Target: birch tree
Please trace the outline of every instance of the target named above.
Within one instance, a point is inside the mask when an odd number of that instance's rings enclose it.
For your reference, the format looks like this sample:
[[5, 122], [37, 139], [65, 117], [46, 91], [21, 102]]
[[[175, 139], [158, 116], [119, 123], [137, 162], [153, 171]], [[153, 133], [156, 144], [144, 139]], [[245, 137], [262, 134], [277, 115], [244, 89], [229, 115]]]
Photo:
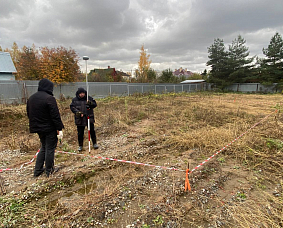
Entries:
[[142, 82], [148, 82], [148, 72], [150, 68], [151, 60], [149, 59], [150, 57], [149, 53], [148, 55], [147, 53], [145, 49], [144, 50], [144, 45], [142, 45], [140, 50], [140, 58], [138, 64], [139, 71], [138, 73], [138, 77], [141, 81]]

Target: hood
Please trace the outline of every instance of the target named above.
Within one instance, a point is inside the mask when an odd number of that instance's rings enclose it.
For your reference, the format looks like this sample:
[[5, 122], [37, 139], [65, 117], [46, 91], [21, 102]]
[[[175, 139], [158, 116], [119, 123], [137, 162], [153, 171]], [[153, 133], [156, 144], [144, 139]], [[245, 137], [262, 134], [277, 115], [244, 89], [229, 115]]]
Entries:
[[[87, 100], [87, 91], [83, 88], [78, 88], [77, 92], [76, 93], [76, 97], [80, 100]], [[84, 92], [85, 94], [86, 95], [82, 98], [79, 97], [80, 92], [81, 93]]]
[[45, 78], [43, 80], [42, 78], [39, 82], [38, 87], [38, 91], [44, 91], [53, 96], [53, 90], [54, 84], [49, 80]]

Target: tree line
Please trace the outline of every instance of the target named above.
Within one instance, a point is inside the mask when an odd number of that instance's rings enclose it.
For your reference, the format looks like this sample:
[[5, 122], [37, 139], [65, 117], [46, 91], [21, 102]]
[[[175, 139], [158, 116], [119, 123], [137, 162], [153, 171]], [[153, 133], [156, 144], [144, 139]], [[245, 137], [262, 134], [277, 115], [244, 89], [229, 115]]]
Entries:
[[228, 51], [223, 40], [219, 38], [214, 39], [214, 43], [208, 48], [208, 57], [209, 59], [205, 65], [210, 66], [211, 70], [207, 72], [206, 68], [201, 74], [195, 73], [188, 78], [184, 76], [179, 77], [174, 75], [170, 68], [162, 71], [161, 76], [157, 78], [156, 73], [150, 66], [151, 61], [149, 59], [150, 55], [147, 55], [143, 45], [141, 49], [139, 64], [139, 68], [136, 72], [136, 81], [141, 82], [177, 83], [178, 83], [187, 79], [203, 79], [210, 83], [213, 83], [218, 89], [224, 89], [229, 85], [236, 83], [260, 83], [266, 85], [272, 85], [273, 83], [277, 83], [277, 88], [283, 88], [283, 43], [282, 36], [277, 32], [271, 39], [267, 48], [263, 48], [262, 51], [265, 56], [263, 59], [256, 56], [249, 57], [249, 49], [246, 45], [246, 40], [240, 35], [228, 45]]
[[261, 83], [266, 85], [270, 85], [274, 83], [278, 83], [277, 86], [279, 88], [283, 87], [283, 43], [282, 36], [277, 32], [271, 39], [267, 48], [263, 48], [262, 51], [265, 56], [263, 59], [256, 56], [249, 57], [249, 49], [246, 45], [246, 41], [240, 34], [228, 47], [227, 51], [223, 40], [219, 38], [215, 39], [213, 44], [208, 49], [208, 59], [207, 66], [212, 67], [208, 75], [208, 82], [213, 83], [219, 88], [223, 89], [227, 86], [233, 83]]
[[[256, 56], [249, 57], [249, 49], [246, 45], [246, 40], [240, 35], [229, 44], [227, 50], [223, 39], [218, 38], [214, 39], [214, 43], [208, 47], [208, 60], [206, 65], [211, 67], [211, 71], [204, 70], [201, 74], [195, 73], [188, 78], [184, 76], [174, 76], [173, 71], [169, 68], [162, 71], [161, 75], [157, 76], [156, 71], [151, 66], [150, 56], [142, 44], [140, 51], [140, 57], [138, 63], [138, 69], [135, 70], [135, 77], [128, 82], [153, 83], [178, 83], [187, 79], [205, 79], [207, 82], [215, 84], [218, 88], [223, 89], [227, 86], [233, 83], [243, 83], [254, 82], [269, 85], [276, 83], [278, 88], [283, 87], [283, 43], [282, 36], [277, 32], [271, 39], [267, 48], [263, 48], [262, 51], [265, 56], [263, 59]], [[56, 48], [43, 47], [37, 48], [35, 46], [29, 47], [24, 46], [20, 49], [15, 41], [10, 49], [3, 49], [0, 45], [0, 51], [9, 52], [17, 70], [16, 80], [39, 80], [43, 78], [47, 78], [57, 83], [80, 81], [85, 81], [85, 76], [80, 70], [79, 63], [79, 57], [75, 50], [61, 46]], [[101, 74], [91, 72], [88, 75], [90, 81], [106, 81], [110, 82], [115, 81], [124, 81], [123, 77], [119, 74], [114, 77], [111, 73]]]
[[[156, 72], [151, 66], [150, 54], [147, 54], [147, 52], [144, 47], [144, 45], [142, 45], [140, 51], [140, 57], [138, 63], [138, 69], [135, 70], [135, 78], [131, 80], [131, 82], [148, 83], [179, 83], [189, 78], [186, 77], [187, 76], [175, 76], [170, 68], [166, 69], [162, 71], [161, 75], [157, 76]], [[200, 79], [205, 78], [205, 76], [200, 74], [194, 73], [190, 78], [191, 79]], [[206, 75], [206, 70], [205, 73]]]

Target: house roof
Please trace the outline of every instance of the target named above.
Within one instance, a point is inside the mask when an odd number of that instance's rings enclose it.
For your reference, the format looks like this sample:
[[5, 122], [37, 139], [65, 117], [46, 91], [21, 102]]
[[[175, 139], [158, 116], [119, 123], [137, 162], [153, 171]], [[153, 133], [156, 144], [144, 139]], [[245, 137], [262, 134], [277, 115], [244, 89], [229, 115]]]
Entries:
[[132, 76], [122, 71], [115, 71], [119, 74], [121, 74], [121, 76], [125, 77], [129, 77]]
[[3, 73], [13, 73], [18, 71], [16, 69], [11, 58], [10, 53], [6, 52], [0, 52], [0, 72]]
[[116, 74], [118, 73], [116, 72], [115, 68], [110, 68], [108, 65], [108, 68], [104, 69], [98, 69], [94, 68], [94, 69], [90, 71], [93, 72], [94, 72], [98, 74], [113, 74], [111, 75]]
[[200, 80], [186, 80], [179, 83], [185, 84], [190, 83], [197, 83], [204, 82], [206, 81], [202, 79]]
[[181, 69], [176, 69], [173, 73], [174, 76], [178, 76], [182, 75], [187, 76], [191, 76], [193, 73], [192, 72], [187, 70], [188, 69], [179, 68]]

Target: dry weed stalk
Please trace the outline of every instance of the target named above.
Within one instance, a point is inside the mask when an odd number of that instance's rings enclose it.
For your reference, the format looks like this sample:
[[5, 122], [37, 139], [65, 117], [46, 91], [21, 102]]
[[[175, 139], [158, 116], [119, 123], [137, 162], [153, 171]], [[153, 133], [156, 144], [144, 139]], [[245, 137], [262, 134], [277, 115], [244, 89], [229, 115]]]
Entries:
[[266, 192], [262, 191], [261, 190], [260, 195], [256, 200], [248, 200], [242, 203], [235, 205], [231, 206], [227, 206], [228, 213], [234, 221], [234, 224], [230, 226], [234, 228], [234, 226], [246, 228], [247, 227], [262, 227], [267, 228], [271, 227], [278, 228], [282, 227], [283, 223], [283, 204], [282, 199], [274, 196]]
[[6, 189], [4, 185], [4, 177], [3, 179], [0, 175], [0, 195], [5, 195], [6, 193]]

